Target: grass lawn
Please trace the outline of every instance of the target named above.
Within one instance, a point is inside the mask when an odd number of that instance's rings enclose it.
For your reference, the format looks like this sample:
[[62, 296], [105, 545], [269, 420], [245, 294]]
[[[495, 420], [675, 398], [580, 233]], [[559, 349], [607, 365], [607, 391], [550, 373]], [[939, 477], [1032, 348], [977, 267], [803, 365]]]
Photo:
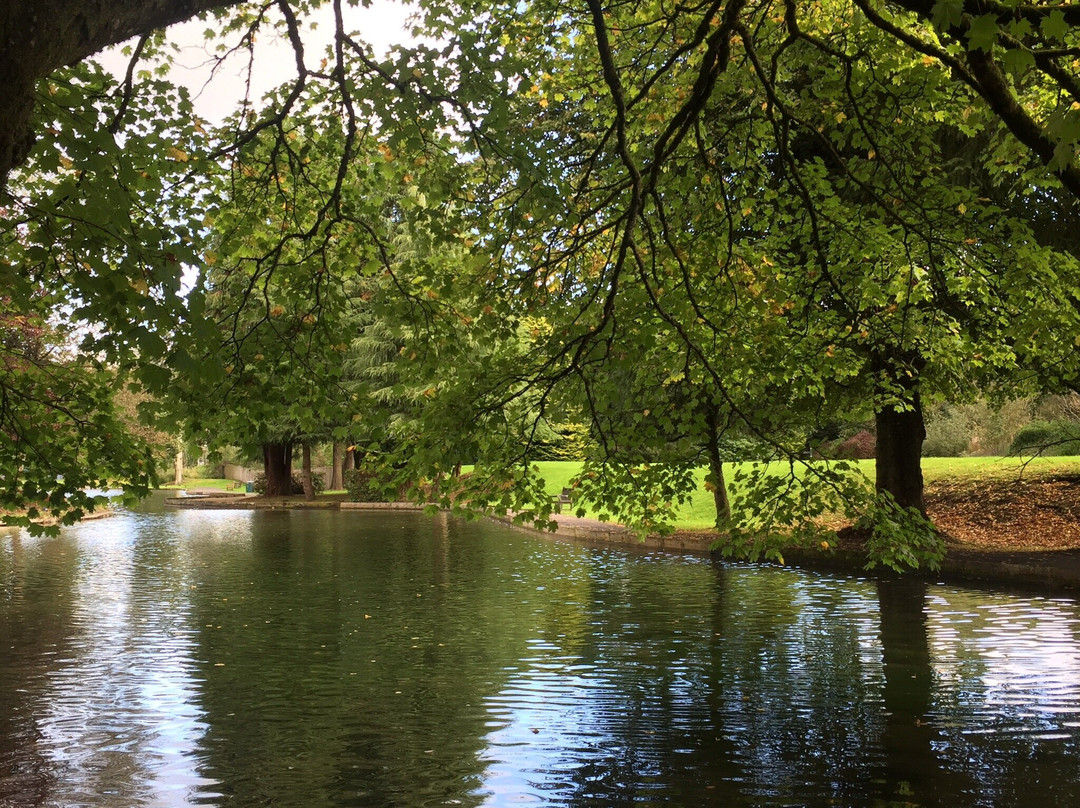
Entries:
[[[973, 483], [982, 480], [1004, 480], [1023, 476], [1041, 477], [1065, 474], [1080, 475], [1080, 457], [1040, 457], [1030, 461], [1025, 467], [1023, 459], [1014, 457], [966, 457], [962, 458], [923, 458], [924, 481], [929, 485], [946, 480]], [[715, 513], [712, 496], [703, 486], [706, 469], [697, 469], [698, 487], [690, 501], [680, 507], [675, 525], [677, 529], [692, 530], [710, 529], [714, 526]], [[546, 484], [546, 491], [556, 496], [563, 487], [569, 487], [570, 479], [580, 470], [580, 462], [537, 462]], [[874, 479], [874, 460], [859, 461], [860, 470], [870, 478]], [[724, 474], [731, 492], [733, 474], [739, 464], [725, 464]]]
[[[1080, 457], [1038, 457], [1027, 463], [1017, 457], [965, 457], [961, 458], [923, 458], [924, 478], [929, 488], [940, 482], [948, 481], [971, 484], [981, 481], [1005, 481], [1023, 476], [1031, 478], [1061, 475], [1080, 475]], [[685, 530], [708, 530], [714, 526], [715, 512], [711, 493], [704, 489], [705, 467], [696, 471], [698, 486], [690, 501], [679, 507], [675, 528]], [[536, 464], [545, 481], [546, 490], [553, 496], [558, 494], [580, 470], [581, 464], [577, 462], [542, 461]], [[211, 488], [225, 490], [236, 490], [234, 481], [218, 479], [188, 478], [180, 488]], [[725, 464], [725, 475], [730, 493], [734, 474], [739, 464]], [[874, 478], [874, 461], [859, 461], [860, 470], [870, 478]], [[340, 498], [346, 492], [328, 491], [321, 495], [330, 498]], [[162, 486], [162, 488], [175, 490], [178, 486]]]

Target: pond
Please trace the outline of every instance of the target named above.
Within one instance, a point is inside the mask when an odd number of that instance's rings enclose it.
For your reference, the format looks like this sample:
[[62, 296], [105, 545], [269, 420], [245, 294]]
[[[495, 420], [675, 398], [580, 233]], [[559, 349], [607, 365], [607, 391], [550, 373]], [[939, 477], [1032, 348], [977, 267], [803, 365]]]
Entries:
[[151, 508], [65, 529], [56, 539], [0, 532], [0, 806], [29, 806], [692, 806], [838, 805], [1047, 806], [1080, 804], [1080, 608], [1075, 602], [909, 582], [887, 583], [786, 569], [592, 548], [479, 522], [411, 514], [342, 512], [167, 511]]

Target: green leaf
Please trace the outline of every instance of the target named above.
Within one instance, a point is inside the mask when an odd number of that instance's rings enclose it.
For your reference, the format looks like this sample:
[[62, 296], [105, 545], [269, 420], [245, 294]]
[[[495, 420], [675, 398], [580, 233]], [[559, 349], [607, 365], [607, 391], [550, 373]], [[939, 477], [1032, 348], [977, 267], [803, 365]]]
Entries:
[[1042, 19], [1040, 23], [1040, 30], [1046, 38], [1060, 42], [1064, 42], [1071, 29], [1070, 25], [1066, 22], [1064, 14], [1061, 10], [1055, 9]]
[[980, 50], [989, 53], [997, 41], [1000, 32], [1000, 28], [997, 17], [993, 14], [982, 14], [971, 21], [967, 32], [968, 48], [972, 50]]
[[963, 0], [938, 0], [933, 4], [932, 18], [934, 26], [941, 32], [960, 25], [963, 19]]
[[1028, 49], [1010, 49], [1004, 51], [1001, 56], [1001, 60], [1004, 68], [1007, 72], [1015, 76], [1019, 76], [1029, 69], [1035, 67], [1035, 60], [1033, 55]]

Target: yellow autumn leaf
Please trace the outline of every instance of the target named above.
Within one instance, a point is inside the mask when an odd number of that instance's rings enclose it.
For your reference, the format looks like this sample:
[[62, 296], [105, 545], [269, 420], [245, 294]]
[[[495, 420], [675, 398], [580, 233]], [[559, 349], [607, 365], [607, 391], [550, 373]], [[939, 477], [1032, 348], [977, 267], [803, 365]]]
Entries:
[[174, 146], [167, 148], [166, 154], [169, 158], [175, 161], [185, 163], [189, 162], [189, 157], [186, 152]]

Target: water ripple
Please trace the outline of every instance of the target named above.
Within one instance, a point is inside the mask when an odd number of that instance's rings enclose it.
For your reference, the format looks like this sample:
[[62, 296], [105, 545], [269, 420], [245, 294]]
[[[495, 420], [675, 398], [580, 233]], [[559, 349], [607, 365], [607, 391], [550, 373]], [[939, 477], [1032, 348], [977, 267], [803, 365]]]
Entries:
[[77, 527], [54, 539], [0, 538], [0, 806], [372, 806], [945, 805], [1070, 804], [1080, 799], [1080, 611], [1072, 600], [1029, 598], [917, 583], [897, 585], [765, 567], [637, 555], [535, 539], [494, 526], [415, 516], [204, 512], [130, 514]]

